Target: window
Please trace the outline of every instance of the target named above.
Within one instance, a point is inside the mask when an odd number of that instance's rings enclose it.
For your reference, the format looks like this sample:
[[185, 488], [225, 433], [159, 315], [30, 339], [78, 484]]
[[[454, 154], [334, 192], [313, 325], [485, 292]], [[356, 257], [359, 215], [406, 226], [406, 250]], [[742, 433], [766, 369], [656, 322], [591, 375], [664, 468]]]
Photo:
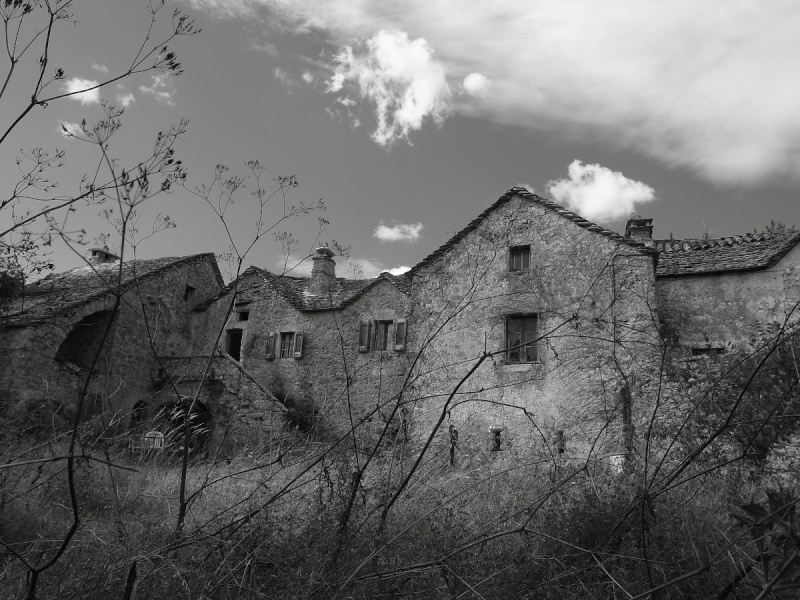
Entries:
[[239, 361], [241, 357], [241, 351], [243, 331], [244, 330], [238, 329], [227, 330], [227, 340], [226, 349], [228, 354], [237, 361]]
[[239, 322], [240, 321], [248, 321], [249, 319], [249, 311], [246, 311], [242, 310], [244, 311], [238, 311], [237, 313]]
[[294, 332], [274, 332], [269, 334], [267, 342], [266, 355], [266, 360], [273, 360], [277, 357], [280, 358], [302, 358], [303, 352], [304, 335], [302, 331], [296, 331]]
[[284, 332], [280, 334], [280, 358], [286, 358], [291, 357], [294, 351], [294, 332]]
[[530, 269], [530, 248], [530, 245], [510, 247], [509, 264], [509, 271], [521, 271]]
[[[359, 329], [359, 339], [358, 346], [359, 352], [378, 351], [385, 351], [392, 349], [397, 352], [401, 352], [405, 351], [407, 332], [407, 319], [398, 319], [396, 320], [362, 320]], [[393, 338], [391, 327], [394, 324]]]
[[387, 344], [389, 337], [389, 327], [392, 321], [383, 320], [381, 321], [376, 321], [374, 328], [374, 342], [372, 345], [373, 350], [378, 351], [383, 351], [387, 350]]
[[510, 316], [506, 318], [506, 362], [511, 363], [529, 363], [538, 362], [537, 342], [538, 332], [538, 315], [520, 315], [518, 316]]
[[186, 303], [187, 302], [192, 299], [193, 295], [194, 295], [195, 289], [193, 286], [186, 284], [183, 299]]

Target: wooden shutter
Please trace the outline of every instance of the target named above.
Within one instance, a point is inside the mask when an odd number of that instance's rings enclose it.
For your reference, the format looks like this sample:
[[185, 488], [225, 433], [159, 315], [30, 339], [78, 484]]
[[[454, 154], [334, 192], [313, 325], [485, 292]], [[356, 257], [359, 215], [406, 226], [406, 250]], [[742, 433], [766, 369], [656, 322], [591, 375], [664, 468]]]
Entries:
[[304, 336], [303, 331], [297, 331], [294, 333], [293, 348], [293, 352], [292, 356], [295, 358], [302, 358], [303, 354], [303, 346]]
[[278, 337], [278, 333], [272, 332], [268, 334], [266, 353], [266, 360], [275, 360], [275, 353], [276, 341]]
[[359, 352], [366, 352], [370, 349], [371, 327], [371, 321], [367, 320], [362, 320], [360, 324], [359, 333]]
[[395, 322], [395, 329], [394, 334], [395, 338], [394, 343], [394, 351], [399, 352], [405, 351], [407, 332], [407, 319], [397, 319]]

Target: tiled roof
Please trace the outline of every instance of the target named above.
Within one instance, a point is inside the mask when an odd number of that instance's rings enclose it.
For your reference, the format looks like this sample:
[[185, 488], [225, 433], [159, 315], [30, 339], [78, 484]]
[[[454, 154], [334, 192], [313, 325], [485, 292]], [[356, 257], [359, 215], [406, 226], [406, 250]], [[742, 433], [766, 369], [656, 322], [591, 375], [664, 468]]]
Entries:
[[655, 247], [659, 254], [656, 276], [679, 276], [748, 271], [766, 268], [775, 264], [800, 241], [800, 231], [786, 233], [762, 233], [713, 239], [655, 240]]
[[643, 243], [625, 237], [620, 234], [604, 228], [551, 201], [530, 192], [526, 188], [514, 187], [509, 190], [476, 218], [444, 244], [413, 267], [406, 275], [412, 278], [421, 269], [435, 262], [444, 255], [468, 234], [477, 228], [492, 213], [515, 197], [521, 198], [539, 205], [584, 228], [615, 241], [635, 248], [646, 254], [651, 254], [655, 252]]
[[[103, 297], [116, 288], [117, 277], [119, 273], [119, 262], [114, 262], [76, 268], [62, 273], [52, 274], [36, 282], [26, 285], [24, 298], [11, 304], [6, 311], [6, 316], [0, 318], [0, 325], [8, 327], [20, 327], [49, 321], [55, 317], [71, 311], [89, 302]], [[122, 289], [126, 290], [136, 283], [173, 269], [195, 262], [209, 262], [220, 288], [225, 285], [212, 252], [184, 257], [170, 257], [124, 262], [122, 268]]]
[[[278, 275], [251, 265], [239, 278], [237, 293], [237, 302], [249, 302], [261, 297], [261, 293], [264, 288], [270, 288], [278, 292], [295, 309], [308, 312], [335, 309], [340, 309], [353, 303], [382, 281], [387, 281], [406, 295], [410, 294], [410, 281], [404, 275], [396, 276], [386, 272], [373, 279], [358, 280], [341, 278], [336, 278], [336, 285], [330, 295], [317, 295], [307, 292], [311, 278]], [[195, 310], [204, 310], [214, 302], [230, 293], [236, 282], [231, 282], [219, 294], [198, 306]]]

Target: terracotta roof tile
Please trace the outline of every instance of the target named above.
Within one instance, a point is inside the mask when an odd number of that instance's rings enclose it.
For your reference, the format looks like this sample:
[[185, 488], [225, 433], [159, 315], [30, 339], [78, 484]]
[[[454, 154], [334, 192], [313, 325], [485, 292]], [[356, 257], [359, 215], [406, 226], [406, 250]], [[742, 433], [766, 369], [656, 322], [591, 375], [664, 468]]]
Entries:
[[766, 233], [750, 234], [713, 239], [654, 240], [655, 248], [659, 253], [657, 268], [656, 272], [657, 276], [682, 276], [757, 270], [769, 267], [776, 263], [800, 241], [800, 231], [786, 233]]

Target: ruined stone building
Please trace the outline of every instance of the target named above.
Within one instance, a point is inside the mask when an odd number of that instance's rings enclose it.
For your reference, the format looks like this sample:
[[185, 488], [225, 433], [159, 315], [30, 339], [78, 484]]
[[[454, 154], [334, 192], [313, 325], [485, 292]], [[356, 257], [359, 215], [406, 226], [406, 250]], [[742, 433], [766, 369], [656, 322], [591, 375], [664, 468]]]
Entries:
[[[184, 353], [189, 343], [191, 308], [216, 293], [224, 284], [213, 254], [131, 261], [122, 264], [107, 248], [92, 248], [87, 266], [49, 276], [20, 290], [0, 315], [2, 346], [0, 353], [0, 416], [18, 430], [58, 427], [74, 418], [86, 376], [93, 368], [94, 372], [81, 410], [86, 418], [103, 414], [108, 424], [116, 420], [127, 426], [134, 406], [152, 394], [152, 375], [158, 372], [160, 354]], [[110, 321], [118, 297], [120, 302], [114, 319]]]
[[[633, 449], [650, 405], [648, 386], [666, 341], [674, 354], [689, 358], [731, 351], [765, 323], [783, 319], [797, 301], [798, 233], [758, 234], [714, 240], [652, 240], [650, 219], [630, 219], [624, 235], [609, 231], [552, 202], [515, 187], [405, 275], [354, 281], [336, 276], [334, 255], [326, 247], [316, 250], [311, 278], [281, 276], [253, 266], [224, 288], [211, 255], [128, 263], [124, 269], [123, 308], [112, 328], [113, 344], [100, 356], [105, 375], [92, 385], [99, 408], [125, 423], [158, 416], [160, 408], [179, 397], [195, 397], [213, 425], [212, 439], [218, 444], [260, 445], [291, 426], [336, 440], [354, 431], [358, 443], [404, 439], [423, 441], [435, 427], [464, 453], [500, 448], [521, 452], [544, 444], [555, 452], [579, 455], [592, 449], [599, 457]], [[113, 298], [101, 283], [90, 289], [77, 287], [79, 281], [98, 281], [97, 275], [87, 267], [43, 280], [36, 288], [27, 311], [5, 319], [4, 346], [17, 349], [2, 358], [3, 411], [25, 412], [43, 405], [67, 408], [91, 356]], [[101, 275], [114, 266], [100, 265], [94, 268]]]

